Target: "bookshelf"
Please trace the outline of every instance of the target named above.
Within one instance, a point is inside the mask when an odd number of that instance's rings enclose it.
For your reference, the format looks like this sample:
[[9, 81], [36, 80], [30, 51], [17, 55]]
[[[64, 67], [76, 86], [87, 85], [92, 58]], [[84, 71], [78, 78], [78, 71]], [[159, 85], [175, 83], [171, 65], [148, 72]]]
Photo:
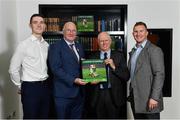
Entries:
[[[73, 21], [77, 26], [78, 30], [77, 36], [77, 41], [81, 43], [85, 49], [85, 51], [87, 54], [98, 50], [97, 40], [97, 36], [99, 32], [104, 31], [108, 32], [112, 38], [113, 41], [111, 46], [112, 50], [118, 50], [123, 52], [126, 58], [127, 48], [127, 5], [68, 5], [46, 4], [40, 4], [39, 7], [39, 13], [43, 15], [44, 15], [47, 26], [46, 30], [43, 34], [43, 36], [48, 43], [51, 44], [63, 37], [62, 32], [62, 28], [65, 22], [69, 21]], [[88, 20], [86, 22], [90, 24], [84, 27], [86, 27], [87, 28], [82, 28], [84, 19]]]
[[[77, 37], [77, 41], [81, 43], [82, 44], [85, 51], [86, 57], [96, 51], [98, 51], [97, 38], [98, 34], [102, 31], [105, 31], [109, 33], [112, 39], [112, 47], [111, 45], [112, 50], [116, 50], [121, 51], [123, 52], [126, 59], [127, 59], [127, 5], [123, 4], [111, 5], [82, 5], [84, 4], [78, 5], [70, 5], [62, 4], [64, 5], [54, 4], [39, 4], [39, 13], [43, 15], [45, 17], [45, 21], [47, 26], [46, 30], [43, 34], [43, 36], [48, 43], [51, 44], [59, 40], [63, 37], [62, 30], [63, 26], [65, 22], [70, 21], [74, 22], [77, 26]], [[127, 117], [126, 113], [128, 107], [124, 106], [123, 107], [123, 111], [122, 111], [124, 116]], [[83, 21], [83, 19], [86, 19], [86, 21]], [[52, 110], [52, 114], [53, 112], [55, 110]], [[88, 22], [86, 23], [82, 23], [84, 22]], [[87, 26], [90, 25], [89, 27]]]

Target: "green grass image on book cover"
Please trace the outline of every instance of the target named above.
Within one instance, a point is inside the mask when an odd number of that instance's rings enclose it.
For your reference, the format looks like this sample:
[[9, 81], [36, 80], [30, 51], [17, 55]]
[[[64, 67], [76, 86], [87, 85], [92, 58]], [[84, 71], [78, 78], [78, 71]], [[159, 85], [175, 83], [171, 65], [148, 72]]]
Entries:
[[87, 82], [97, 81], [101, 82], [105, 82], [107, 81], [107, 77], [106, 72], [104, 61], [99, 59], [89, 59], [85, 60], [82, 60], [82, 70], [83, 80], [85, 80]]
[[78, 16], [77, 20], [77, 24], [78, 32], [93, 32], [94, 30], [94, 17], [92, 16]]

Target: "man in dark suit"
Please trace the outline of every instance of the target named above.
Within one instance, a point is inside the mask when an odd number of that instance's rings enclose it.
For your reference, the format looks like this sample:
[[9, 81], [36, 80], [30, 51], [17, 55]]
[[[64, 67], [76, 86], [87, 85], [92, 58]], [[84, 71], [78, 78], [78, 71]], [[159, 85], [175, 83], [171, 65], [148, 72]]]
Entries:
[[147, 40], [147, 37], [148, 33], [146, 24], [142, 22], [137, 22], [134, 26], [133, 31], [133, 35], [136, 42], [135, 46], [130, 53], [129, 66], [128, 66], [131, 72], [130, 92], [129, 101], [130, 101], [134, 116], [135, 119], [160, 119], [160, 113], [163, 109], [163, 100], [162, 89], [164, 81], [165, 76], [164, 69], [164, 59], [162, 50], [158, 47]]
[[89, 85], [87, 85], [86, 97], [86, 117], [89, 118], [96, 118], [100, 119], [103, 118], [105, 119], [126, 118], [126, 82], [128, 81], [129, 77], [129, 73], [125, 59], [123, 53], [115, 51], [111, 51], [111, 48], [110, 50], [112, 40], [108, 33], [106, 32], [101, 32], [98, 36], [98, 38], [99, 52], [95, 53], [89, 57], [95, 59], [104, 59], [105, 63], [107, 67], [107, 76], [108, 82], [102, 83], [93, 82]]
[[71, 118], [69, 119], [76, 118], [81, 118], [81, 115], [83, 108], [84, 101], [83, 90], [82, 86], [86, 84], [81, 78], [81, 74], [80, 59], [84, 57], [84, 53], [82, 48], [81, 45], [75, 42], [76, 36], [76, 28], [75, 24], [71, 22], [66, 22], [63, 28], [63, 32], [64, 38], [52, 45], [50, 47], [48, 59], [49, 59], [49, 65], [54, 77], [53, 81], [54, 83], [54, 94], [55, 106], [57, 113], [57, 117], [60, 118]]

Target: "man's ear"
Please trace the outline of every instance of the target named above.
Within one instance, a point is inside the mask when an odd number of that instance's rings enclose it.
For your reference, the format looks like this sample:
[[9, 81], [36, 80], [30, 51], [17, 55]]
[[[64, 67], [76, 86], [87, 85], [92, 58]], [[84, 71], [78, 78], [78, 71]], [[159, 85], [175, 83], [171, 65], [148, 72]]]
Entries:
[[148, 30], [146, 35], [148, 36], [149, 33]]
[[46, 30], [47, 26], [48, 25], [44, 24], [44, 32]]
[[29, 22], [29, 27], [32, 28], [30, 23]]

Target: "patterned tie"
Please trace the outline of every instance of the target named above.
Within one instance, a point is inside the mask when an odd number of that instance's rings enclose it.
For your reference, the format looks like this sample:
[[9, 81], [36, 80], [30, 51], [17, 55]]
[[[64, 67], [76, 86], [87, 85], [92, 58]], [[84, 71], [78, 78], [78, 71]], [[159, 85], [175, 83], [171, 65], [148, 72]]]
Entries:
[[71, 44], [69, 45], [73, 53], [77, 60], [78, 62], [79, 60], [78, 59], [78, 55], [76, 53], [74, 49], [74, 45], [76, 44]]

